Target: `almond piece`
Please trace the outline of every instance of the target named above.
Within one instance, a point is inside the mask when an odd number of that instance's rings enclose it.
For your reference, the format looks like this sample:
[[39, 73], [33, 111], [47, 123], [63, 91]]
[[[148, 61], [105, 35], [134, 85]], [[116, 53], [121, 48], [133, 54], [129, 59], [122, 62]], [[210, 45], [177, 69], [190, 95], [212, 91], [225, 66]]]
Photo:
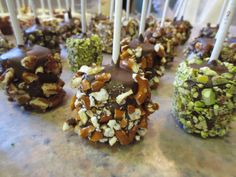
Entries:
[[138, 125], [140, 128], [147, 128], [147, 124], [148, 126], [147, 122], [147, 118], [145, 116], [144, 119], [143, 117]]
[[102, 132], [95, 131], [90, 138], [90, 139], [92, 142], [96, 142], [103, 138], [103, 136]]
[[28, 103], [30, 101], [31, 97], [30, 98], [29, 94], [25, 93], [26, 94], [17, 95], [16, 98], [15, 98], [19, 105], [24, 105]]
[[75, 95], [74, 95], [71, 100], [70, 102], [70, 106], [71, 110], [74, 110], [75, 108], [75, 103], [76, 99], [77, 99]]
[[129, 135], [128, 135], [130, 143], [133, 142], [134, 139], [137, 131], [138, 130], [138, 126], [134, 126], [129, 132]]
[[95, 129], [96, 128], [91, 125], [88, 126], [80, 129], [79, 133], [82, 138], [87, 138], [91, 132], [92, 133]]
[[128, 69], [129, 69], [136, 73], [139, 71], [139, 66], [136, 62], [134, 58], [128, 58], [130, 59], [121, 60], [120, 63], [121, 68]]
[[47, 111], [45, 110], [49, 107], [49, 103], [50, 104], [48, 100], [44, 98], [37, 97], [37, 98], [32, 99], [29, 103], [31, 107], [33, 107], [35, 109], [42, 111]]
[[120, 122], [120, 124], [121, 128], [125, 128], [126, 127], [128, 123], [126, 119], [124, 117]]
[[121, 120], [124, 116], [124, 114], [125, 112], [118, 109], [115, 109], [115, 111], [114, 118], [118, 120]]
[[120, 143], [120, 144], [124, 145], [128, 145], [130, 142], [129, 138], [123, 130], [119, 130], [115, 132], [115, 135]]
[[37, 80], [38, 80], [38, 76], [34, 74], [28, 72], [24, 72], [22, 75], [22, 77], [23, 81], [27, 83], [28, 84], [29, 84]]
[[82, 90], [85, 92], [89, 90], [91, 88], [91, 84], [89, 82], [89, 80], [88, 82], [85, 78], [83, 81], [82, 79], [81, 87], [82, 85]]
[[110, 116], [104, 115], [104, 117], [103, 115], [99, 121], [99, 123], [105, 123], [110, 122], [108, 121], [112, 119], [112, 116]]
[[99, 74], [95, 75], [95, 80], [97, 81], [106, 82], [110, 81], [111, 77], [111, 74], [109, 73], [101, 73], [103, 74]]
[[134, 81], [135, 80], [138, 84], [138, 90], [135, 96], [134, 96], [137, 103], [137, 104], [141, 105], [142, 104], [148, 99], [151, 97], [151, 93], [148, 81], [146, 78], [142, 77], [141, 76], [137, 74], [133, 74]]
[[124, 60], [130, 58], [130, 54], [129, 54], [128, 50], [126, 50], [120, 54], [120, 60]]
[[87, 110], [90, 110], [91, 106], [90, 108], [90, 100], [88, 96], [84, 95], [81, 97], [81, 100], [83, 104]]
[[100, 81], [94, 81], [94, 83], [93, 81], [91, 85], [92, 91], [96, 92], [100, 90], [104, 85], [104, 82]]
[[37, 62], [37, 57], [35, 56], [28, 56], [24, 57], [21, 61], [21, 64], [24, 68], [32, 70], [35, 69]]
[[50, 97], [50, 96], [58, 94], [61, 90], [62, 89], [58, 84], [54, 83], [44, 83], [41, 87], [41, 88], [43, 92], [46, 97]]

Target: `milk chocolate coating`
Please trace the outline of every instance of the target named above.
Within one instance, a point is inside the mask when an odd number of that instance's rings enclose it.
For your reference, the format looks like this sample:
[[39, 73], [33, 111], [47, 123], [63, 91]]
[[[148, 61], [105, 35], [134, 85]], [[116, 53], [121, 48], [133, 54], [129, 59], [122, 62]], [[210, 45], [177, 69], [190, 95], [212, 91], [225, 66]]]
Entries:
[[0, 17], [0, 31], [5, 35], [12, 35], [13, 33], [13, 32], [10, 21], [9, 22], [10, 17], [8, 16], [4, 16], [6, 17]]
[[203, 62], [202, 64], [198, 64], [194, 63], [195, 64], [191, 64], [188, 66], [195, 69], [199, 69], [204, 67], [208, 67], [212, 70], [217, 72], [219, 74], [227, 73], [228, 71], [228, 69], [224, 66], [226, 65], [219, 65], [216, 61], [212, 61], [211, 63], [206, 62], [208, 61], [203, 61]]
[[[59, 76], [62, 68], [60, 59], [58, 54], [52, 55], [51, 51], [47, 48], [40, 46], [34, 46], [31, 48], [20, 47], [15, 48], [0, 56], [0, 64], [3, 71], [2, 71], [0, 83], [6, 79], [9, 81], [3, 83], [3, 84], [10, 99], [15, 101], [19, 104], [27, 109], [41, 111], [45, 111], [56, 106], [62, 102], [65, 92], [62, 88], [64, 84], [64, 82], [60, 80]], [[7, 74], [8, 72], [13, 74], [12, 79], [8, 79]]]
[[58, 49], [59, 47], [59, 39], [58, 35], [56, 31], [57, 30], [52, 27], [48, 26], [42, 26], [38, 18], [35, 19], [35, 24], [31, 27], [24, 30], [24, 32], [25, 44], [28, 46], [39, 45], [52, 49]]
[[201, 37], [214, 38], [219, 28], [219, 25], [213, 26], [212, 27], [210, 23], [208, 23], [206, 27], [202, 28], [200, 32], [199, 37]]
[[[133, 74], [129, 71], [113, 65], [107, 65], [103, 71], [101, 71], [101, 67], [98, 71], [95, 66], [89, 67], [89, 71], [94, 71], [94, 75], [87, 75], [81, 71], [81, 75], [75, 75], [72, 82], [79, 90], [72, 100], [71, 108], [75, 113], [76, 117], [80, 116], [80, 119], [75, 118], [71, 118], [65, 122], [63, 128], [64, 132], [69, 127], [79, 129], [77, 132], [80, 136], [94, 142], [109, 143], [111, 147], [117, 142], [122, 145], [127, 145], [136, 141], [138, 141], [144, 136], [147, 129], [147, 124], [148, 116], [156, 110], [158, 109], [158, 104], [152, 103], [150, 98], [151, 96], [148, 80], [138, 74]], [[99, 88], [95, 89], [96, 82], [101, 84]], [[79, 83], [75, 81], [78, 79], [82, 81]], [[137, 89], [133, 88], [137, 86]]]
[[[206, 57], [210, 56], [212, 50], [215, 42], [215, 39], [213, 38], [197, 38], [192, 42], [191, 42], [188, 50], [190, 51], [187, 53], [192, 53], [192, 52], [196, 53], [199, 57]], [[198, 48], [197, 45], [197, 44], [199, 44]]]
[[131, 88], [132, 88], [135, 82], [134, 81], [132, 77], [132, 72], [128, 70], [125, 70], [117, 66], [110, 65], [106, 65], [104, 70], [105, 72], [109, 72], [111, 75], [111, 80], [121, 83], [126, 87]]
[[144, 40], [142, 36], [142, 35], [138, 38], [140, 39], [136, 39], [132, 40], [129, 44], [129, 47], [133, 49], [137, 48], [139, 45], [142, 49], [142, 54], [145, 55], [152, 53], [155, 53], [154, 46], [154, 45], [149, 42], [146, 41], [145, 43]]
[[21, 65], [21, 61], [24, 57], [29, 56], [36, 56], [37, 58], [37, 65], [46, 61], [47, 56], [51, 55], [51, 53], [49, 49], [36, 45], [37, 46], [33, 46], [31, 50], [28, 49], [23, 47], [14, 48], [9, 51], [6, 53], [0, 56], [0, 63], [2, 66], [4, 70], [11, 67], [15, 70], [17, 77], [21, 77], [22, 73], [27, 70]]

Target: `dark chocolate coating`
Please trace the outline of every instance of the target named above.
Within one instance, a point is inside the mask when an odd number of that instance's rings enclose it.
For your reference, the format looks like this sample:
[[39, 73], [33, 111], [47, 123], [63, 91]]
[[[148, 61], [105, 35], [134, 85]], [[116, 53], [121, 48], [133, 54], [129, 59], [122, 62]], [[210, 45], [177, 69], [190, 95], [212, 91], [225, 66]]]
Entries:
[[23, 47], [14, 48], [10, 50], [4, 54], [0, 56], [0, 64], [2, 65], [3, 69], [4, 70], [5, 70], [10, 67], [12, 67], [15, 71], [17, 76], [21, 76], [24, 71], [26, 71], [26, 69], [21, 65], [21, 61], [24, 57], [29, 56], [36, 56], [38, 60], [37, 63], [37, 64], [44, 63], [45, 61], [45, 57], [46, 59], [48, 55], [51, 55], [51, 53], [49, 49], [36, 45], [37, 46], [33, 46], [31, 49], [27, 49]]
[[129, 43], [129, 47], [133, 49], [136, 49], [139, 45], [142, 49], [142, 51], [143, 55], [147, 55], [148, 54], [153, 53], [155, 52], [154, 47], [154, 45], [148, 42], [142, 42], [142, 40], [138, 39], [134, 39]]
[[123, 69], [117, 66], [111, 65], [106, 65], [105, 68], [105, 72], [109, 72], [111, 75], [111, 80], [114, 81], [121, 83], [126, 87], [131, 88], [132, 88], [135, 82], [134, 81], [132, 77], [132, 72], [128, 70]]
[[[35, 45], [31, 48], [19, 47], [15, 48], [0, 56], [0, 63], [3, 70], [1, 77], [5, 78], [6, 73], [10, 72], [13, 74], [13, 78], [9, 79], [6, 86], [6, 92], [11, 100], [16, 101], [19, 105], [23, 106], [27, 109], [32, 109], [40, 111], [45, 111], [54, 107], [58, 105], [62, 101], [65, 94], [62, 88], [64, 84], [60, 79], [59, 76], [61, 72], [61, 62], [58, 54], [52, 55], [51, 51], [47, 48]], [[12, 70], [8, 70], [8, 68], [13, 68]], [[44, 105], [41, 103], [44, 102]], [[40, 104], [40, 100], [42, 101]], [[53, 91], [53, 93], [50, 92]]]
[[19, 48], [14, 48], [5, 53], [0, 56], [0, 63], [3, 70], [3, 72], [8, 68], [12, 67], [15, 70], [16, 76], [21, 76], [22, 74], [25, 70], [25, 68], [21, 66], [21, 59], [22, 59], [26, 56], [26, 52], [24, 47], [17, 47]]

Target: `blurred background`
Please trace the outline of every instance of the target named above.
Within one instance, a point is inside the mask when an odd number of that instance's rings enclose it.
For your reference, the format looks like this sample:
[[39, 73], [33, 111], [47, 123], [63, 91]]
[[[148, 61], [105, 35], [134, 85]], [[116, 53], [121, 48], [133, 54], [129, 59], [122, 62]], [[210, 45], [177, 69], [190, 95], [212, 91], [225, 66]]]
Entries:
[[[223, 6], [224, 0], [188, 0], [187, 3], [186, 10], [184, 14], [184, 18], [190, 21], [191, 21], [191, 23], [196, 25], [201, 24], [199, 25], [205, 24], [209, 22], [213, 24], [217, 23], [218, 16], [220, 12], [221, 7]], [[161, 18], [162, 13], [165, 0], [152, 0], [152, 14], [157, 17]], [[144, 0], [130, 0], [131, 2], [131, 12], [133, 15], [137, 15], [141, 12], [142, 2]], [[167, 17], [172, 18], [173, 18], [177, 5], [180, 1], [181, 0], [170, 0], [168, 12]], [[87, 0], [87, 8], [88, 6], [87, 12], [90, 13], [96, 13], [97, 11], [97, 4], [98, 0]], [[102, 4], [102, 11], [105, 15], [109, 15], [110, 3], [111, 0], [101, 0]], [[75, 4], [75, 8], [76, 12], [80, 13], [80, 0], [74, 0]], [[3, 7], [3, 11], [7, 13], [5, 0], [0, 0], [1, 3]], [[24, 4], [28, 5], [29, 4], [29, 0], [15, 0], [20, 2], [20, 4]], [[40, 0], [34, 0], [37, 8], [41, 8]], [[57, 0], [51, 0], [54, 8], [57, 8]], [[66, 0], [60, 0], [63, 8], [66, 6]], [[123, 0], [123, 4], [124, 10], [126, 5], [126, 0]], [[48, 0], [42, 0], [43, 2], [44, 1], [46, 8]], [[235, 16], [233, 24], [236, 25], [236, 16]], [[70, 2], [71, 4], [71, 0], [67, 0]]]

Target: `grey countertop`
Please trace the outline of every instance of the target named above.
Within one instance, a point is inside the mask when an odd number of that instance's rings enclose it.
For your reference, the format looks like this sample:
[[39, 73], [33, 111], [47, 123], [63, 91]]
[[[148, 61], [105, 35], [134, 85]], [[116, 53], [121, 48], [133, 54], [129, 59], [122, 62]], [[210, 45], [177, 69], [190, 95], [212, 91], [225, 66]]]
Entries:
[[[49, 112], [42, 114], [26, 112], [22, 110], [17, 106], [8, 101], [2, 90], [0, 94], [1, 101], [0, 106], [0, 177], [73, 177], [92, 176], [100, 177], [110, 176], [114, 177], [125, 176], [130, 177], [136, 176], [145, 177], [149, 176], [172, 177], [236, 177], [236, 123], [233, 123], [231, 132], [225, 138], [215, 138], [204, 140], [198, 137], [187, 134], [176, 125], [174, 119], [171, 114], [171, 105], [173, 94], [173, 82], [176, 69], [178, 64], [183, 58], [177, 57], [172, 65], [161, 79], [160, 87], [153, 92], [153, 100], [160, 103], [160, 109], [152, 115], [150, 117], [148, 132], [143, 141], [133, 145], [109, 147], [102, 144], [92, 144], [76, 135], [72, 133], [66, 133], [62, 132], [62, 126], [64, 121], [70, 114], [69, 103], [71, 98], [75, 91], [71, 89], [69, 83], [72, 76], [66, 61], [64, 61], [64, 69], [62, 75], [63, 80], [66, 81], [65, 89], [67, 94], [63, 105]], [[179, 48], [179, 56], [182, 56], [182, 48]], [[105, 55], [105, 61], [109, 61], [109, 56]]]

